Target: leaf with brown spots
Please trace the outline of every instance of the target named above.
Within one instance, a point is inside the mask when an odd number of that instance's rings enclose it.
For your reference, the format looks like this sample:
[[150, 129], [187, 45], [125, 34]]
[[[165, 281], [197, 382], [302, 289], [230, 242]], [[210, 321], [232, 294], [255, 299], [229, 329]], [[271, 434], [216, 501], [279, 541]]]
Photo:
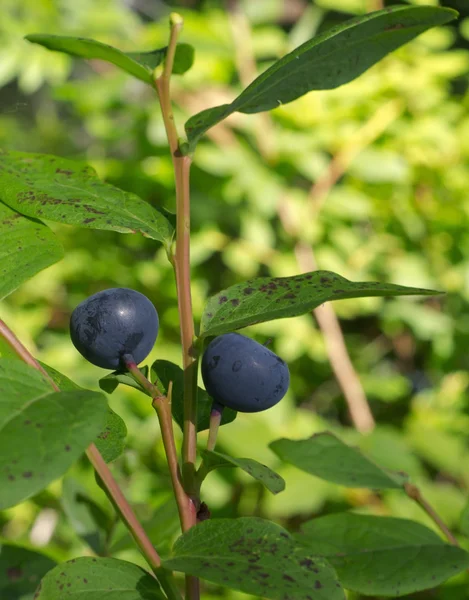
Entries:
[[159, 241], [168, 246], [172, 241], [173, 229], [167, 218], [154, 207], [134, 194], [127, 192], [101, 181], [94, 170], [84, 162], [70, 160], [48, 155], [19, 152], [10, 152], [2, 151], [0, 155], [0, 200], [13, 209], [26, 216], [94, 229], [112, 230], [124, 233], [138, 233]]
[[268, 467], [252, 459], [242, 458], [235, 458], [219, 452], [206, 450], [201, 450], [201, 454], [203, 458], [203, 462], [200, 470], [199, 481], [202, 481], [209, 472], [215, 469], [231, 467], [238, 467], [258, 481], [274, 494], [277, 494], [285, 489], [285, 482], [283, 478]]
[[8, 206], [0, 202], [0, 299], [5, 297], [40, 271], [62, 259], [64, 254], [62, 247], [54, 233], [45, 225], [39, 221], [23, 216]]
[[[140, 80], [154, 87], [154, 81], [153, 70], [163, 62], [166, 56], [167, 47], [147, 52], [135, 52], [125, 53], [112, 46], [92, 39], [81, 37], [64, 36], [49, 34], [31, 34], [24, 38], [30, 42], [41, 45], [50, 50], [62, 52], [70, 55], [87, 59], [99, 59], [110, 63]], [[182, 74], [189, 70], [193, 63], [194, 55], [194, 48], [188, 44], [177, 44], [174, 60], [173, 73]]]
[[19, 546], [8, 544], [2, 544], [0, 547], [0, 596], [1, 600], [16, 600], [24, 598], [31, 598], [41, 579], [49, 570], [53, 569], [56, 564], [54, 560], [43, 554]]
[[352, 282], [332, 272], [326, 271], [316, 271], [290, 277], [256, 278], [233, 286], [220, 292], [209, 299], [205, 307], [201, 322], [200, 337], [219, 335], [258, 323], [305, 314], [327, 301], [345, 299], [376, 296], [433, 295], [442, 293], [437, 291], [376, 282]]
[[[234, 519], [220, 519], [204, 521], [181, 536], [175, 543], [172, 557], [162, 562], [166, 568], [199, 577], [220, 585], [272, 600], [344, 600], [345, 596], [334, 571], [326, 560], [314, 556], [297, 543], [285, 529], [269, 521], [251, 517]], [[320, 582], [320, 588], [315, 585], [316, 580]]]
[[449, 578], [469, 567], [469, 554], [460, 548], [447, 544], [434, 532], [419, 523], [405, 519], [349, 513], [337, 513], [309, 521], [302, 526], [301, 533], [293, 537], [313, 554], [325, 557], [334, 567], [342, 584], [346, 588], [367, 596], [402, 596], [437, 586]]
[[354, 488], [389, 489], [401, 489], [408, 478], [406, 474], [392, 471], [380, 467], [362, 454], [358, 449], [345, 444], [333, 434], [328, 432], [322, 432], [304, 440], [279, 439], [271, 443], [269, 447], [282, 460], [293, 465], [306, 472], [328, 481]]
[[440, 25], [457, 18], [458, 14], [455, 10], [426, 6], [395, 6], [379, 11], [374, 11], [329, 28], [323, 33], [307, 41], [274, 63], [251, 83], [232, 103], [213, 107], [196, 114], [186, 122], [185, 127], [190, 146], [193, 150], [201, 136], [209, 129], [236, 111], [249, 114], [271, 110], [296, 99], [313, 90], [334, 89], [355, 79], [387, 55], [432, 27]]
[[101, 558], [81, 557], [58, 565], [43, 578], [36, 600], [164, 600], [165, 598], [155, 578], [142, 568], [132, 563], [114, 558]]
[[49, 382], [36, 370], [17, 359], [0, 358], [0, 509], [11, 507], [45, 488], [50, 482], [59, 477], [77, 460], [102, 429], [106, 416], [107, 403], [101, 393], [84, 390], [53, 392]]

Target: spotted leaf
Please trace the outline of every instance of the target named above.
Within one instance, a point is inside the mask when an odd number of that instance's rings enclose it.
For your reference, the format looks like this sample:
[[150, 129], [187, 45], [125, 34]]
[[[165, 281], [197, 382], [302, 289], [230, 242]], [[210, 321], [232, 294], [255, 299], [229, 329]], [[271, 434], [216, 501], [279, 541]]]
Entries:
[[101, 181], [93, 168], [81, 161], [75, 161], [48, 155], [9, 151], [1, 151], [0, 156], [0, 200], [19, 213], [31, 217], [94, 229], [112, 230], [124, 233], [139, 233], [168, 245], [171, 241], [173, 229], [166, 217], [155, 208], [134, 194], [122, 190]]
[[107, 406], [104, 396], [100, 393], [83, 390], [52, 392], [50, 384], [41, 373], [17, 359], [1, 358], [0, 363], [0, 510], [12, 506], [40, 491], [52, 481], [62, 475], [80, 456], [101, 431], [105, 423]]
[[235, 519], [220, 519], [204, 521], [181, 536], [176, 542], [173, 549], [173, 555], [163, 563], [169, 569], [190, 574], [227, 587], [258, 596], [275, 600], [344, 600], [344, 593], [336, 577], [335, 573], [326, 560], [316, 557], [296, 543], [287, 531], [272, 522], [252, 517], [246, 517]]
[[316, 271], [291, 277], [257, 278], [233, 286], [220, 292], [208, 300], [202, 317], [200, 337], [219, 335], [257, 323], [305, 314], [326, 301], [375, 296], [426, 295], [432, 295], [441, 293], [436, 291], [376, 282], [352, 282], [332, 272], [326, 271]]

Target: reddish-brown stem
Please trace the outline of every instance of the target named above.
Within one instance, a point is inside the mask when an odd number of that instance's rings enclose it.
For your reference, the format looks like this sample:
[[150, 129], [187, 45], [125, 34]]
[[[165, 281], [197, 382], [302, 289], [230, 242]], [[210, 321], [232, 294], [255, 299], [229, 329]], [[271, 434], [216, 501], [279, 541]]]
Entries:
[[133, 377], [145, 390], [152, 399], [152, 405], [157, 414], [160, 426], [165, 452], [167, 459], [172, 485], [178, 509], [182, 530], [185, 531], [192, 526], [192, 509], [190, 499], [186, 494], [182, 485], [179, 467], [172, 423], [171, 404], [171, 400], [162, 393], [156, 385], [151, 383], [143, 374], [139, 369], [133, 358], [130, 354], [125, 354], [122, 359], [129, 372]]
[[50, 376], [34, 357], [29, 352], [10, 329], [8, 327], [3, 320], [0, 319], [0, 335], [20, 359], [42, 373], [56, 391], [60, 391], [58, 387]]
[[440, 529], [452, 545], [459, 546], [458, 542], [441, 518], [434, 509], [422, 495], [418, 487], [410, 483], [404, 483], [404, 489], [408, 497], [415, 501], [421, 507]]
[[[182, 27], [182, 18], [174, 12], [170, 18], [171, 31], [167, 54], [162, 74], [155, 73], [155, 86], [157, 91], [174, 167], [176, 187], [176, 254], [169, 257], [175, 272], [179, 311], [184, 373], [184, 425], [183, 429], [182, 470], [184, 488], [189, 497], [190, 518], [188, 528], [197, 524], [197, 508], [198, 502], [195, 476], [197, 432], [197, 360], [194, 355], [192, 346], [195, 337], [191, 298], [190, 259], [190, 197], [189, 180], [191, 157], [182, 155], [178, 147], [178, 137], [172, 110], [170, 91], [170, 82], [178, 35]], [[198, 579], [188, 575], [186, 579], [186, 600], [198, 600], [200, 596], [199, 583]]]
[[[120, 488], [95, 444], [91, 444], [86, 451], [87, 456], [103, 484], [108, 495], [120, 516], [134, 538], [137, 544], [170, 600], [180, 600], [180, 595], [172, 580], [170, 572], [161, 566], [161, 559]], [[42, 373], [56, 392], [60, 392], [60, 389], [47, 372], [30, 353], [0, 318], [0, 335], [20, 359]]]
[[176, 232], [176, 252], [171, 261], [175, 271], [179, 310], [184, 373], [184, 430], [182, 455], [183, 459], [183, 477], [186, 491], [191, 495], [195, 490], [195, 473], [197, 430], [196, 431], [197, 411], [196, 383], [197, 379], [197, 360], [194, 355], [193, 342], [195, 337], [192, 310], [190, 268], [190, 178], [191, 157], [182, 155], [178, 148], [178, 137], [173, 116], [170, 93], [170, 79], [174, 54], [171, 48], [176, 46], [177, 37], [183, 22], [177, 19], [172, 15], [171, 33], [166, 62], [162, 74], [156, 78], [155, 82], [174, 167], [177, 205], [176, 212], [177, 217]]
[[210, 417], [209, 434], [207, 445], [207, 450], [214, 450], [216, 444], [217, 436], [222, 417], [223, 407], [212, 406]]

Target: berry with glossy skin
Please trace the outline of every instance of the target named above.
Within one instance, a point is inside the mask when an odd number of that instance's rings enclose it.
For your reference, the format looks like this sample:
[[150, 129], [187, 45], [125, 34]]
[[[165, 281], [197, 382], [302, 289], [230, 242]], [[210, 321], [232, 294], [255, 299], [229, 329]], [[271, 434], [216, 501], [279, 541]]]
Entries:
[[289, 385], [289, 370], [284, 361], [266, 347], [251, 339], [236, 333], [229, 333], [217, 337], [208, 345], [202, 359], [202, 376], [208, 394], [219, 404], [241, 412], [258, 412], [270, 408], [279, 402], [285, 394]]
[[90, 362], [95, 365], [103, 368], [115, 370], [122, 366], [121, 359], [124, 354], [131, 354], [137, 364], [144, 360], [153, 347], [158, 334], [159, 322], [157, 311], [148, 298], [139, 292], [125, 288], [111, 288], [92, 295], [77, 306], [72, 313], [70, 323], [70, 332], [72, 341], [77, 350]]

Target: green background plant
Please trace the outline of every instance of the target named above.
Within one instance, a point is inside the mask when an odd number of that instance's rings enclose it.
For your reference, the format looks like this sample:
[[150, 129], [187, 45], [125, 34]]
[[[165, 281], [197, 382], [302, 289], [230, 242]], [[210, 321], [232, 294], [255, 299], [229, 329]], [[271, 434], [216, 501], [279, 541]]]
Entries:
[[[279, 463], [267, 444], [280, 437], [300, 438], [328, 428], [350, 443], [357, 444], [383, 466], [407, 471], [467, 548], [467, 519], [461, 519], [469, 485], [468, 413], [468, 222], [469, 156], [467, 7], [453, 3], [463, 16], [458, 23], [426, 33], [344, 88], [315, 93], [273, 111], [265, 126], [262, 117], [236, 114], [201, 141], [194, 158], [192, 185], [194, 313], [199, 321], [206, 296], [254, 276], [287, 276], [298, 272], [292, 237], [286, 233], [276, 208], [288, 202], [290, 219], [302, 242], [313, 245], [318, 265], [355, 281], [376, 280], [446, 290], [448, 295], [427, 300], [366, 298], [334, 303], [378, 425], [371, 435], [359, 436], [350, 426], [345, 404], [329, 365], [322, 336], [310, 315], [260, 324], [247, 331], [260, 342], [273, 337], [272, 348], [290, 364], [292, 391], [274, 410], [258, 415], [242, 415], [220, 432], [218, 450], [237, 456], [249, 455], [279, 471], [288, 484], [285, 491], [273, 497], [239, 469], [213, 471], [203, 485], [214, 517], [258, 515], [293, 527], [312, 516], [353, 508], [365, 513], [408, 517], [434, 527], [421, 510], [398, 491], [370, 492], [338, 487]], [[156, 205], [174, 209], [173, 175], [161, 116], [150, 89], [105, 63], [76, 61], [22, 41], [22, 36], [36, 31], [90, 36], [128, 50], [162, 47], [167, 43], [166, 6], [156, 5], [132, 11], [116, 0], [87, 3], [5, 2], [5, 17], [0, 24], [0, 144], [4, 149], [55, 154], [88, 161], [105, 180]], [[146, 293], [155, 304], [165, 325], [151, 358], [181, 362], [174, 281], [163, 250], [144, 237], [51, 224], [66, 249], [65, 259], [35, 277], [2, 302], [1, 315], [36, 356], [92, 390], [104, 372], [82, 361], [70, 343], [67, 330], [69, 313], [80, 300], [104, 287], [128, 286]], [[183, 41], [196, 46], [195, 66], [182, 78], [172, 79], [179, 123], [206, 107], [230, 102], [240, 91], [232, 32], [223, 3], [169, 4], [185, 16]], [[133, 502], [165, 510], [167, 530], [176, 532], [177, 515], [170, 502], [169, 482], [156, 420], [144, 396], [121, 386], [108, 401], [129, 427], [127, 450], [115, 463], [121, 484]], [[321, 0], [297, 9], [298, 3], [258, 2], [243, 5], [252, 27], [252, 48], [260, 70], [316, 32], [371, 8], [369, 1]], [[47, 523], [55, 525], [46, 551], [59, 561], [87, 552], [66, 516], [59, 480], [34, 498], [1, 513], [1, 539], [39, 545]], [[384, 105], [390, 114], [388, 125], [363, 149], [324, 200], [316, 218], [307, 218], [308, 192], [335, 156]], [[103, 537], [119, 549], [117, 557], [143, 563], [119, 526], [113, 529], [103, 518]], [[94, 475], [84, 460], [68, 472], [104, 510], [104, 495], [95, 497]], [[436, 598], [466, 598], [467, 577], [459, 576], [438, 589]], [[235, 600], [246, 595], [213, 586], [211, 594]]]

